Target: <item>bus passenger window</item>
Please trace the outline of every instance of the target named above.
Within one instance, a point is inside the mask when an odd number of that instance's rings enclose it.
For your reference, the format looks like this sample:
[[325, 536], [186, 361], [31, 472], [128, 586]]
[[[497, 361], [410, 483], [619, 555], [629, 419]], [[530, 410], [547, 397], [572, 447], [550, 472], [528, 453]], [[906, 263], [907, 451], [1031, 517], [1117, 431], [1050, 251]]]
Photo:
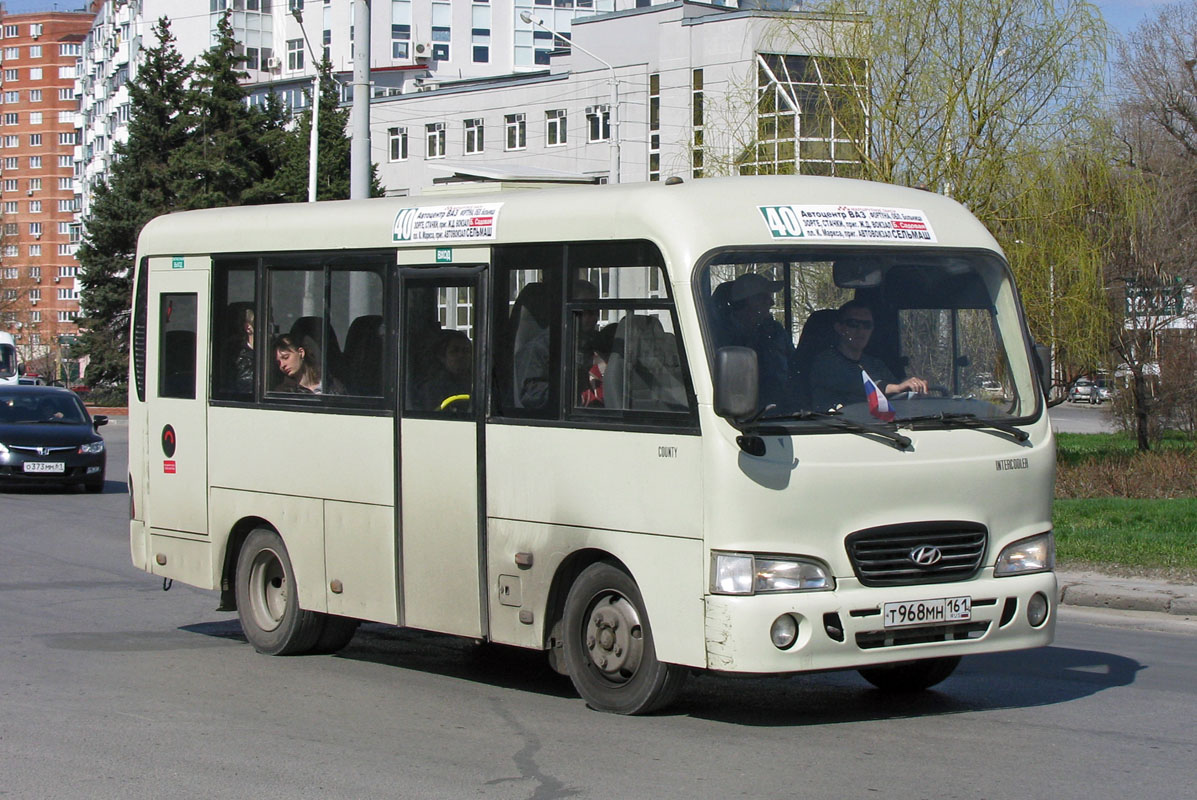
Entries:
[[182, 294], [165, 294], [161, 295], [159, 340], [160, 344], [159, 373], [159, 397], [194, 399], [196, 395], [195, 387], [197, 298], [194, 293]]
[[213, 284], [214, 288], [212, 326], [212, 395], [214, 399], [249, 401], [253, 399], [258, 360], [256, 297], [256, 259], [217, 263]]
[[402, 344], [404, 367], [404, 412], [421, 416], [468, 417], [474, 409], [474, 377], [476, 368], [474, 340], [470, 337], [473, 330], [475, 290], [460, 278], [410, 278], [404, 288]]
[[648, 245], [639, 242], [616, 245], [579, 245], [571, 247], [570, 259], [572, 282], [568, 306], [572, 319], [574, 389], [572, 403], [574, 409], [610, 409], [623, 411], [623, 418], [634, 412], [690, 412], [691, 404], [672, 308], [658, 254]]

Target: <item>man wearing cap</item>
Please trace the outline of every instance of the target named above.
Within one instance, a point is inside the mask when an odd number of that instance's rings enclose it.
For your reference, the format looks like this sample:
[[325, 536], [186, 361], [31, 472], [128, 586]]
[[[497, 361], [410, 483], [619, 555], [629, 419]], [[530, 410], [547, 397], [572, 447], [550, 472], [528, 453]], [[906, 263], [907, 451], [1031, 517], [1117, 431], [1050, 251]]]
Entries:
[[[913, 376], [899, 383], [882, 360], [864, 352], [872, 334], [874, 323], [871, 308], [861, 301], [852, 300], [839, 307], [833, 328], [836, 338], [834, 346], [818, 354], [813, 360], [811, 370], [811, 390], [814, 410], [825, 411], [839, 406], [868, 402], [868, 383], [872, 383], [883, 396], [891, 396], [907, 391], [925, 393], [928, 387], [925, 380]], [[881, 409], [888, 409], [888, 403], [881, 396], [878, 400]], [[874, 415], [884, 418], [883, 413], [873, 411]]]
[[782, 281], [772, 281], [757, 273], [746, 273], [736, 278], [731, 284], [728, 293], [728, 329], [725, 344], [751, 348], [757, 353], [759, 374], [759, 401], [761, 408], [773, 403], [779, 412], [792, 410], [794, 398], [794, 349], [786, 330], [772, 315], [773, 295], [785, 285]]

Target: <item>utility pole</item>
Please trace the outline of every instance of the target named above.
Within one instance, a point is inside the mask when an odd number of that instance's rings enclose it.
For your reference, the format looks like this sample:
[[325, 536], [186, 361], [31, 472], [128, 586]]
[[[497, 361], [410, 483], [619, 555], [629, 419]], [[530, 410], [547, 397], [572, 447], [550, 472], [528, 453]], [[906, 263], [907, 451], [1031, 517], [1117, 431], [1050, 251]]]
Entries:
[[371, 161], [370, 154], [370, 107], [371, 13], [370, 0], [354, 0], [353, 105], [353, 122], [351, 140], [350, 199], [368, 199], [370, 192]]

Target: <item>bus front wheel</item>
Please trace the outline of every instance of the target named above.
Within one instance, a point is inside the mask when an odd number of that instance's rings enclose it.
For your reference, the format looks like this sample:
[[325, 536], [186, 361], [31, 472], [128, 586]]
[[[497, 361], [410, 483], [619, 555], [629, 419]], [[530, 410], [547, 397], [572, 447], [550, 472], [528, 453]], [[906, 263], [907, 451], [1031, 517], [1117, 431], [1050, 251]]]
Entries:
[[887, 666], [865, 668], [858, 670], [859, 674], [876, 687], [884, 691], [899, 693], [921, 691], [940, 683], [952, 674], [960, 662], [961, 656], [925, 659]]
[[297, 584], [287, 550], [278, 532], [264, 528], [259, 528], [252, 531], [246, 539], [238, 558], [235, 589], [239, 617], [246, 638], [256, 651], [270, 655], [291, 655], [309, 652], [317, 645], [324, 627], [322, 615], [301, 609], [298, 604]]
[[578, 577], [566, 597], [563, 621], [564, 655], [569, 675], [579, 694], [593, 709], [622, 714], [643, 714], [662, 708], [674, 699], [685, 680], [686, 672], [678, 666], [662, 663], [657, 659], [650, 626], [638, 586], [627, 573], [611, 564], [600, 562], [587, 567]]

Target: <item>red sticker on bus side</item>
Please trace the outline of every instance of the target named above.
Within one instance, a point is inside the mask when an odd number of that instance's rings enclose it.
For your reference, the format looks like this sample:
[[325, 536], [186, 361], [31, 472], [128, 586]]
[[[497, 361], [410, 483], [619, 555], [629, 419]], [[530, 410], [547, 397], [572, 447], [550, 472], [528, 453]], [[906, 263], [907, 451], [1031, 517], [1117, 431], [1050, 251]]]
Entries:
[[163, 462], [164, 473], [169, 474], [176, 474], [176, 462], [172, 460]]

